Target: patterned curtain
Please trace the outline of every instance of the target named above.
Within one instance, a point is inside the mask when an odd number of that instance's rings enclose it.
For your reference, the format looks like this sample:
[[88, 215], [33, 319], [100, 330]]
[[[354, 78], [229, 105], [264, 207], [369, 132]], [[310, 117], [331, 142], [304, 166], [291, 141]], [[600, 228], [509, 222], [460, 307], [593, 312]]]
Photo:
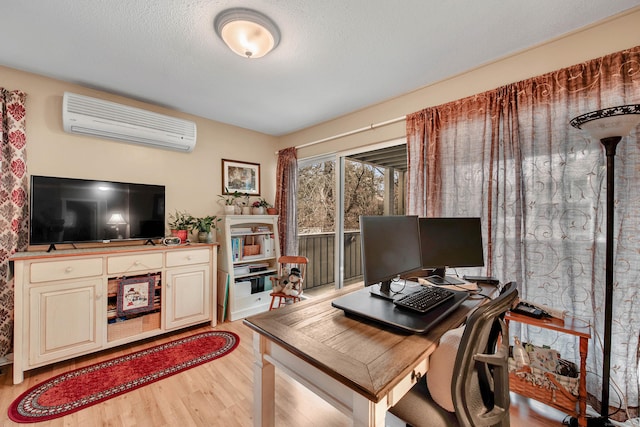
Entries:
[[4, 356], [12, 350], [13, 336], [13, 307], [14, 295], [9, 268], [9, 259], [15, 252], [26, 250], [28, 243], [28, 205], [27, 201], [28, 187], [28, 179], [26, 169], [26, 163], [25, 106], [26, 94], [19, 91], [10, 91], [0, 88], [0, 112], [1, 124], [0, 133], [2, 146], [0, 161], [0, 356]]
[[[479, 269], [464, 273], [493, 275], [504, 281], [517, 280], [522, 298], [565, 310], [579, 320], [591, 323], [593, 327], [587, 366], [587, 387], [592, 405], [599, 411], [597, 399], [601, 396], [602, 344], [604, 314], [606, 188], [605, 156], [601, 145], [570, 126], [570, 119], [581, 114], [606, 107], [640, 102], [640, 46], [480, 94], [415, 113], [407, 117], [407, 140], [409, 156], [408, 213], [435, 216], [481, 216], [487, 250], [484, 272]], [[638, 416], [638, 332], [640, 328], [640, 293], [637, 284], [640, 279], [640, 254], [637, 237], [640, 231], [640, 129], [636, 129], [618, 145], [616, 158], [614, 311], [611, 382], [618, 388], [611, 390], [612, 411], [626, 404], [629, 412], [610, 417], [616, 419]], [[525, 328], [515, 324], [514, 332], [535, 344], [548, 345], [560, 351], [562, 358], [579, 360], [577, 339], [545, 330]]]
[[296, 204], [297, 180], [297, 151], [295, 147], [291, 147], [279, 151], [278, 156], [276, 178], [277, 182], [275, 207], [277, 208], [279, 213], [278, 224], [280, 243], [281, 255], [298, 255], [298, 248], [297, 233], [298, 235]]

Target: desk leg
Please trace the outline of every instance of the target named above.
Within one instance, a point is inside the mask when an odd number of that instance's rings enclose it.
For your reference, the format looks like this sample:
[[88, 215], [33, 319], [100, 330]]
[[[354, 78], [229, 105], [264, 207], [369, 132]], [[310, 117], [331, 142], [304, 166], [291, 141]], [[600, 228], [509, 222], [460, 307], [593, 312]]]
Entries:
[[384, 427], [387, 408], [385, 399], [378, 403], [377, 404], [354, 392], [353, 411], [353, 427]]
[[266, 347], [266, 340], [259, 334], [254, 332], [253, 337], [254, 361], [254, 427], [275, 427], [275, 367], [263, 358]]

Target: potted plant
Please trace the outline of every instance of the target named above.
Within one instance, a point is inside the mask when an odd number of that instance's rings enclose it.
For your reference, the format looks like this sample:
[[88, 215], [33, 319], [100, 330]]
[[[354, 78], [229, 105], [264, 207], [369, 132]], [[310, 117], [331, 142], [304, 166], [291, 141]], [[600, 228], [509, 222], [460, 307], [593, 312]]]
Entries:
[[271, 206], [270, 205], [264, 198], [259, 198], [258, 200], [254, 201], [252, 205], [253, 209], [253, 214], [256, 215], [262, 215], [265, 213], [265, 209]]
[[241, 197], [243, 199], [240, 203], [239, 201], [239, 205], [241, 208], [241, 213], [244, 215], [251, 215], [252, 211], [252, 206], [250, 206], [250, 195], [247, 193], [243, 193], [242, 192]]
[[168, 224], [172, 235], [181, 238], [181, 243], [185, 243], [187, 239], [189, 231], [193, 229], [194, 223], [194, 218], [189, 214], [183, 211], [177, 211], [173, 214], [169, 214], [169, 219]]
[[[249, 195], [246, 193], [242, 193], [237, 190], [235, 190], [232, 194], [226, 186], [225, 189], [226, 194], [219, 194], [218, 197], [223, 201], [224, 205], [224, 211], [225, 215], [232, 215], [236, 213], [240, 213], [240, 210], [244, 207], [248, 205], [249, 201]], [[243, 201], [239, 201], [243, 198], [246, 199]]]
[[235, 213], [236, 208], [237, 204], [237, 200], [244, 195], [236, 190], [232, 193], [225, 187], [226, 194], [217, 196], [223, 201], [224, 207], [224, 213], [227, 215], [231, 215]]
[[222, 220], [215, 215], [213, 216], [198, 217], [194, 218], [193, 226], [194, 230], [198, 230], [198, 241], [202, 243], [214, 243], [214, 232], [218, 229], [216, 223]]

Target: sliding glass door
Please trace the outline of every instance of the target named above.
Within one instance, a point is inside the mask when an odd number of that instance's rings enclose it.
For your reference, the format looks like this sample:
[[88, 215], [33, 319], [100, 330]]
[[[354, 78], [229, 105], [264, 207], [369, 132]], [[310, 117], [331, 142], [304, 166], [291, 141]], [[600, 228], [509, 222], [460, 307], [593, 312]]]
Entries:
[[299, 254], [309, 258], [309, 269], [307, 273], [307, 286], [314, 288], [339, 288], [362, 280], [359, 220], [360, 215], [404, 215], [406, 156], [406, 146], [403, 139], [371, 147], [367, 151], [359, 150], [335, 154], [327, 156], [300, 160], [298, 167], [298, 188], [297, 201], [299, 238]]

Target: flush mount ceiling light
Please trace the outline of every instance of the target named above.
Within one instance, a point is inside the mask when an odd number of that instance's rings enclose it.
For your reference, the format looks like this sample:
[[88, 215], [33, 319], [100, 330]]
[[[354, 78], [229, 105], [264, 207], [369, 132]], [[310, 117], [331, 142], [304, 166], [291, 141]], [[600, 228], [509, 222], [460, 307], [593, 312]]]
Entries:
[[217, 15], [214, 21], [214, 27], [218, 35], [228, 46], [232, 51], [241, 56], [248, 58], [259, 58], [265, 55], [276, 47], [280, 40], [280, 34], [277, 26], [270, 18], [254, 10], [243, 8], [232, 8], [221, 12]]

